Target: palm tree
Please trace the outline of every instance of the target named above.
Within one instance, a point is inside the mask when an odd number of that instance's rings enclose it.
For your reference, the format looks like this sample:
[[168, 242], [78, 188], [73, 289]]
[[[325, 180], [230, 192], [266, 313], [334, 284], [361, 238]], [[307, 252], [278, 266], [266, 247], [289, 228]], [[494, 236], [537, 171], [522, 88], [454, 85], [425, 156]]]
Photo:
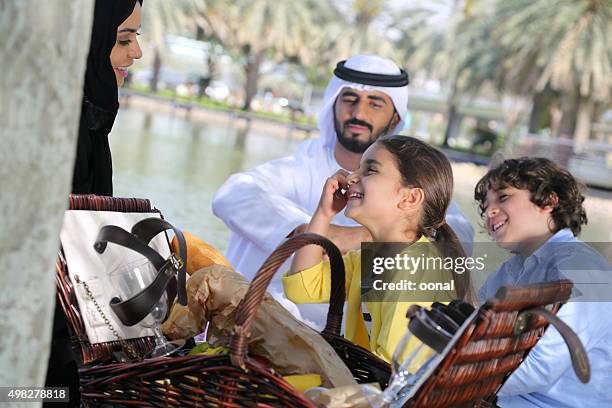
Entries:
[[348, 54], [367, 53], [371, 53], [395, 59], [399, 56], [397, 50], [386, 36], [386, 32], [392, 21], [390, 14], [390, 7], [387, 0], [353, 0], [348, 11], [345, 14], [345, 23], [347, 27], [343, 36], [349, 47]]
[[313, 20], [313, 10], [325, 6], [325, 2], [310, 0], [295, 2], [282, 2], [271, 0], [238, 0], [234, 1], [212, 0], [189, 0], [184, 3], [187, 7], [185, 15], [192, 17], [193, 21], [227, 50], [237, 56], [244, 70], [245, 80], [243, 109], [249, 110], [251, 102], [256, 93], [262, 63], [269, 58], [279, 61], [288, 59], [308, 63], [316, 51], [310, 46], [312, 37], [316, 37], [321, 22]]
[[458, 111], [459, 97], [465, 93], [478, 93], [486, 82], [481, 77], [489, 75], [489, 68], [484, 60], [472, 60], [470, 53], [474, 48], [480, 46], [480, 32], [478, 28], [481, 20], [468, 14], [458, 0], [434, 0], [406, 8], [397, 16], [395, 25], [403, 34], [396, 44], [402, 49], [412, 71], [427, 72], [428, 77], [440, 80], [447, 89], [447, 124], [442, 145], [447, 146], [450, 139], [456, 135], [462, 118]]
[[496, 0], [493, 21], [495, 25], [493, 36], [502, 50], [503, 56], [499, 74], [504, 76], [504, 84], [519, 92], [529, 91], [538, 93], [549, 90], [560, 93], [562, 114], [559, 132], [573, 135], [578, 146], [588, 139], [595, 105], [599, 103], [609, 103], [612, 87], [612, 0], [515, 0], [511, 2]]
[[331, 4], [330, 7], [320, 7], [313, 11], [313, 18], [317, 21], [322, 21], [315, 33], [309, 40], [309, 45], [316, 50], [310, 59], [310, 64], [304, 66], [309, 82], [324, 87], [329, 79], [330, 72], [338, 61], [348, 58], [356, 54], [371, 53], [398, 60], [401, 55], [384, 33], [392, 22], [389, 15], [388, 0], [354, 0], [349, 2]]
[[[456, 8], [441, 29], [439, 24], [423, 31], [422, 27], [433, 26], [422, 22], [431, 21], [433, 13], [412, 13], [412, 29], [406, 29], [403, 43], [419, 68], [429, 70], [433, 76], [445, 80], [450, 84], [449, 113], [449, 130], [453, 127], [453, 95], [482, 92], [483, 86], [490, 84], [500, 95], [506, 93], [531, 97], [534, 102], [529, 126], [535, 128], [544, 105], [557, 104], [562, 112], [558, 133], [574, 134], [578, 145], [589, 137], [591, 122], [597, 107], [609, 102], [612, 85], [612, 2], [608, 0], [481, 0], [470, 2], [469, 12]], [[437, 4], [450, 3], [438, 0]]]
[[162, 54], [166, 47], [165, 38], [165, 33], [169, 31], [175, 31], [180, 27], [180, 23], [177, 19], [178, 15], [170, 2], [162, 0], [148, 0], [146, 7], [143, 11], [142, 21], [143, 29], [146, 34], [147, 40], [151, 42], [153, 46], [153, 63], [151, 79], [150, 78], [149, 87], [152, 92], [157, 92], [162, 63]]

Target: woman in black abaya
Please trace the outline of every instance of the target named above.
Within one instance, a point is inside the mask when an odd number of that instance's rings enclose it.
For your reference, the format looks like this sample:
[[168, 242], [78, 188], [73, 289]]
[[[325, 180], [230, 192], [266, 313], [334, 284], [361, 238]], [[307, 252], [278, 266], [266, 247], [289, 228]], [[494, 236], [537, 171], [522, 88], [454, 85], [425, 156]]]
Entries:
[[[127, 75], [127, 69], [134, 61], [142, 56], [137, 37], [140, 26], [140, 10], [143, 0], [96, 0], [91, 40], [86, 69], [76, 157], [71, 192], [85, 194], [112, 195], [112, 164], [108, 136], [111, 130], [119, 107], [118, 98], [118, 90]], [[80, 406], [80, 398], [76, 359], [71, 350], [70, 337], [63, 311], [56, 300], [52, 340], [52, 345], [45, 385], [49, 387], [69, 387], [70, 403], [45, 403], [44, 407], [61, 406]]]
[[127, 67], [142, 56], [137, 37], [140, 26], [140, 8], [143, 0], [97, 0], [95, 7], [93, 29], [85, 76], [84, 92], [76, 158], [73, 177], [72, 192], [85, 194], [112, 195], [112, 164], [108, 138], [119, 107], [118, 98], [118, 87], [122, 86], [127, 73]]

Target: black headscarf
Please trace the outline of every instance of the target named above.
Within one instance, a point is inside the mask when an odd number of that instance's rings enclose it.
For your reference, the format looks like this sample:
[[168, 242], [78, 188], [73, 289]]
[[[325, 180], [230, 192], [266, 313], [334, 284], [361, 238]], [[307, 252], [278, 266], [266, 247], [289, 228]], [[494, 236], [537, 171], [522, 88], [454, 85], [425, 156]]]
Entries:
[[[73, 179], [72, 192], [103, 195], [112, 195], [112, 165], [108, 139], [119, 105], [116, 78], [110, 60], [110, 53], [116, 41], [117, 28], [132, 12], [137, 0], [96, 0], [92, 33], [85, 77], [84, 91]], [[61, 406], [80, 407], [79, 379], [76, 360], [71, 349], [70, 336], [65, 317], [59, 302], [56, 302], [53, 327], [52, 344], [45, 384], [49, 386], [70, 387], [70, 402]], [[50, 402], [42, 406], [56, 406]], [[143, 0], [138, 0], [141, 5]]]
[[132, 12], [137, 1], [142, 5], [142, 0], [95, 0], [93, 26], [84, 84], [84, 92], [76, 157], [73, 178], [72, 192], [85, 194], [112, 195], [112, 161], [108, 139], [108, 135], [112, 128], [119, 107], [118, 98], [118, 91], [115, 74], [110, 61], [111, 51], [116, 42], [117, 28]]

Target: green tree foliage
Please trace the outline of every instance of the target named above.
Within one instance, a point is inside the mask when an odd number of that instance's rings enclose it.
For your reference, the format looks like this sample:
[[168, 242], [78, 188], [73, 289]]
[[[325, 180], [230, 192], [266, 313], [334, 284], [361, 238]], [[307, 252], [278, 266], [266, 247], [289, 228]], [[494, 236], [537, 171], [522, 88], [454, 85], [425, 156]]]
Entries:
[[262, 64], [266, 59], [298, 61], [308, 65], [313, 57], [313, 48], [311, 44], [316, 44], [319, 38], [317, 17], [322, 17], [318, 11], [326, 2], [311, 0], [300, 1], [248, 0], [223, 1], [219, 0], [190, 0], [183, 2], [182, 8], [184, 15], [192, 17], [193, 21], [227, 50], [235, 55], [243, 68], [245, 79], [243, 109], [248, 110], [255, 94]]
[[495, 4], [493, 40], [502, 51], [501, 62], [496, 74], [499, 83], [518, 93], [535, 95], [552, 91], [560, 96], [559, 104], [562, 114], [557, 133], [573, 134], [579, 144], [589, 138], [595, 103], [609, 103], [612, 89], [612, 0], [517, 0], [509, 2], [497, 0]]
[[[532, 120], [535, 129], [535, 115], [555, 104], [561, 112], [561, 123], [557, 123], [558, 133], [574, 134], [578, 140], [583, 141], [588, 138], [595, 105], [610, 103], [612, 84], [612, 0], [478, 0], [470, 2], [469, 9], [457, 6], [462, 2], [437, 0], [419, 8], [404, 11], [403, 36], [400, 42], [415, 69], [427, 71], [432, 77], [448, 82], [451, 96], [482, 93], [488, 85], [500, 95], [505, 93], [532, 98], [534, 102]], [[449, 13], [442, 19], [439, 15], [450, 9]]]

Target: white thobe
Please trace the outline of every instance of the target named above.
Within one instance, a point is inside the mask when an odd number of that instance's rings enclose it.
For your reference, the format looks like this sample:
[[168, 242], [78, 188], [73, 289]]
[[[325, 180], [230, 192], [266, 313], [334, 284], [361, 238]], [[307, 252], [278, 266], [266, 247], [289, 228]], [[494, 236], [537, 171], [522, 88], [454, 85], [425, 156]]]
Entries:
[[[335, 160], [332, 146], [326, 145], [321, 137], [308, 140], [299, 145], [295, 155], [264, 163], [251, 170], [233, 175], [223, 184], [214, 197], [212, 205], [214, 214], [225, 222], [231, 233], [226, 257], [235, 270], [243, 274], [248, 280], [252, 279], [259, 268], [270, 254], [298, 225], [308, 223], [318, 204], [326, 179], [342, 167]], [[299, 319], [319, 330], [323, 329], [329, 305], [296, 305], [285, 298], [280, 280], [280, 275], [290, 268], [287, 261], [279, 270], [267, 290]], [[446, 218], [448, 223], [455, 231], [462, 242], [469, 243], [469, 252], [475, 231], [455, 203], [451, 203]], [[343, 226], [359, 226], [356, 222], [348, 218], [341, 211], [333, 220], [333, 224]]]

